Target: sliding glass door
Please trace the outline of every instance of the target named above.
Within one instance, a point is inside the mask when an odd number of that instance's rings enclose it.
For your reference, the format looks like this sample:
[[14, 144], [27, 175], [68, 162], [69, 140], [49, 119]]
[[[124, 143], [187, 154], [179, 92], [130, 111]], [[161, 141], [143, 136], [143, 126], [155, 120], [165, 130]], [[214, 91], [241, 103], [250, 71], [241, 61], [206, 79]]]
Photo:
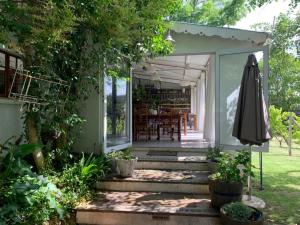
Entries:
[[105, 105], [104, 109], [105, 113], [104, 122], [104, 136], [105, 152], [109, 152], [114, 150], [118, 150], [130, 146], [132, 142], [131, 139], [131, 85], [129, 80], [125, 78], [121, 78], [106, 76], [104, 80], [104, 105]]

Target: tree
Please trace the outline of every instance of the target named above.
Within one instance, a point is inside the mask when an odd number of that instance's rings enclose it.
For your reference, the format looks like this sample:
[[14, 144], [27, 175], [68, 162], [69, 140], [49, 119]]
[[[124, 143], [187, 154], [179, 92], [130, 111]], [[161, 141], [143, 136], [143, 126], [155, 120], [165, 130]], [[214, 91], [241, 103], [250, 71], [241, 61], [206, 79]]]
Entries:
[[222, 26], [227, 25], [233, 25], [244, 16], [246, 15], [250, 8], [247, 7], [250, 6], [246, 4], [246, 0], [204, 0], [206, 1], [200, 0], [183, 0], [181, 6], [171, 18], [172, 20], [189, 22], [194, 23], [198, 23], [206, 25]]
[[[182, 4], [171, 17], [172, 20], [203, 24], [204, 25], [222, 26], [229, 25], [234, 25], [238, 21], [244, 17], [249, 12], [257, 7], [261, 7], [265, 4], [270, 3], [275, 0], [182, 0]], [[290, 7], [293, 8], [299, 3], [299, 0], [292, 0]]]
[[270, 104], [274, 105], [278, 108], [282, 108], [285, 111], [294, 111], [299, 109], [300, 103], [300, 59], [298, 54], [297, 56], [297, 48], [299, 36], [300, 18], [300, 14], [296, 14], [294, 18], [281, 14], [275, 21], [274, 25], [268, 24], [261, 24], [255, 25], [255, 28], [265, 31], [270, 32], [272, 37], [271, 44], [270, 59], [269, 64], [270, 64], [269, 87]]
[[287, 112], [283, 112], [281, 108], [276, 108], [275, 106], [271, 105], [269, 108], [270, 124], [272, 129], [272, 133], [275, 138], [279, 141], [281, 148], [283, 140], [288, 146], [288, 128], [287, 123], [289, 114]]
[[[260, 7], [264, 5], [265, 4], [270, 3], [275, 1], [277, 0], [249, 0], [249, 2], [251, 5]], [[297, 5], [297, 3], [298, 5], [300, 1], [298, 0], [292, 0], [291, 2], [291, 6], [293, 7]]]
[[[78, 116], [78, 100], [85, 98], [89, 95], [91, 89], [99, 84], [99, 74], [103, 75], [106, 69], [113, 70], [119, 75], [130, 67], [132, 63], [137, 62], [146, 56], [162, 55], [170, 53], [173, 46], [163, 38], [168, 26], [164, 18], [173, 12], [179, 1], [169, 0], [162, 1], [152, 0], [109, 0], [105, 1], [99, 0], [84, 1], [80, 0], [47, 0], [43, 1], [33, 0], [16, 1], [2, 0], [0, 7], [0, 34], [1, 42], [18, 51], [24, 55], [25, 69], [32, 71], [33, 75], [39, 73], [55, 78], [60, 78], [71, 83], [71, 91], [67, 103], [59, 113], [56, 112], [58, 107], [53, 96], [44, 96], [44, 92], [38, 84], [31, 90], [31, 94], [46, 97], [49, 102], [48, 106], [37, 112], [25, 112], [27, 137], [29, 143], [45, 142], [42, 133], [48, 133], [47, 139], [55, 149], [69, 148], [72, 143], [72, 134], [74, 127], [81, 121]], [[40, 148], [34, 155], [37, 167], [42, 170], [43, 164], [42, 152]], [[59, 90], [50, 90], [55, 93]]]

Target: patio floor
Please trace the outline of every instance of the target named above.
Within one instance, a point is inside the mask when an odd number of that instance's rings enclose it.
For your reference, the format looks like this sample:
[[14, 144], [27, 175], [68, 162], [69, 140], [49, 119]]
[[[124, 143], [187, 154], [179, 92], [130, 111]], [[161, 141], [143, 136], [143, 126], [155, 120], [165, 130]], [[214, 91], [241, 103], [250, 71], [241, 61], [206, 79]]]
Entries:
[[161, 140], [157, 141], [155, 136], [152, 136], [150, 141], [147, 141], [143, 139], [133, 142], [133, 147], [136, 148], [141, 148], [139, 147], [146, 148], [204, 148], [213, 147], [212, 143], [208, 142], [206, 142], [203, 138], [203, 133], [196, 131], [192, 130], [188, 130], [187, 135], [184, 135], [182, 130], [181, 138], [181, 142], [176, 139], [173, 142], [166, 134], [165, 136], [161, 136]]

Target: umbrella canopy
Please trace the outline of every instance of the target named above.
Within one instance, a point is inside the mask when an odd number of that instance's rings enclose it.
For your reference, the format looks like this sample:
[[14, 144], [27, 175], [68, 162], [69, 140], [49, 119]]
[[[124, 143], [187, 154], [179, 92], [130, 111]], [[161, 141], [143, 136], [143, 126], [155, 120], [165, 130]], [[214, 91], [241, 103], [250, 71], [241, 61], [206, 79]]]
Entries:
[[263, 96], [262, 85], [260, 74], [258, 66], [257, 60], [254, 54], [250, 54], [244, 69], [243, 76], [241, 83], [238, 102], [237, 107], [232, 135], [240, 140], [241, 143], [245, 145], [247, 144], [252, 145], [261, 145], [271, 139], [270, 124], [269, 125], [268, 113]]

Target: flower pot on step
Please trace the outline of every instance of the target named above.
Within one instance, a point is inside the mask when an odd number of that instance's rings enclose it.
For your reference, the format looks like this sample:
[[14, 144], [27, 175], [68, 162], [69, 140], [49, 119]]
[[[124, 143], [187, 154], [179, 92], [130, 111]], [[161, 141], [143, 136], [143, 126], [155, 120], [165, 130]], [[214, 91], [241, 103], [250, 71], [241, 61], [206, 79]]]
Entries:
[[137, 161], [137, 159], [132, 159], [128, 160], [122, 159], [116, 159], [116, 161], [115, 161], [121, 177], [132, 177]]
[[219, 208], [223, 206], [224, 204], [232, 202], [241, 201], [242, 199], [243, 184], [238, 182], [226, 182], [218, 180], [214, 180], [209, 178], [209, 188], [211, 200], [211, 203], [214, 208]]

